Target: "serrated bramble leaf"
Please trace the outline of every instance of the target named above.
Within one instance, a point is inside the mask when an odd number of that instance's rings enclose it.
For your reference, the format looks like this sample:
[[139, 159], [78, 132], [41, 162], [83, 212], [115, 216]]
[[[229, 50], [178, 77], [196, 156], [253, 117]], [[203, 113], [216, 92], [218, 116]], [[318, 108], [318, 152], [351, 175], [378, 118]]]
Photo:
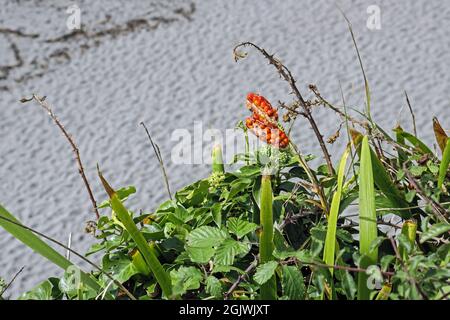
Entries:
[[303, 276], [301, 272], [297, 267], [293, 266], [282, 266], [282, 281], [283, 295], [287, 297], [292, 300], [300, 300], [304, 299], [305, 289], [305, 285], [303, 280]]
[[225, 239], [222, 243], [217, 249], [215, 255], [215, 263], [219, 265], [232, 265], [234, 262], [235, 256], [240, 254], [244, 254], [248, 252], [250, 248], [249, 244], [241, 242], [236, 241], [232, 239]]
[[173, 292], [177, 295], [183, 295], [186, 291], [198, 289], [200, 287], [200, 283], [203, 278], [202, 272], [198, 269], [194, 267], [187, 267], [181, 266], [179, 269], [170, 271], [170, 275], [173, 287]]
[[203, 226], [196, 229], [191, 232], [187, 237], [187, 242], [189, 246], [196, 247], [214, 247], [220, 245], [227, 237], [227, 233], [224, 231], [218, 228], [207, 226]]
[[209, 276], [206, 280], [206, 292], [212, 296], [217, 297], [215, 298], [221, 297], [223, 292], [222, 287], [220, 280], [213, 276]]
[[192, 262], [204, 264], [209, 262], [214, 254], [216, 250], [212, 247], [193, 247], [187, 246], [186, 248], [186, 252], [187, 252]]
[[279, 264], [275, 261], [269, 261], [258, 266], [254, 275], [253, 278], [259, 285], [262, 285], [272, 278], [278, 265]]
[[235, 217], [232, 217], [228, 219], [227, 224], [228, 230], [239, 238], [241, 238], [250, 232], [251, 232], [257, 229], [258, 225], [254, 223], [246, 221], [240, 219]]

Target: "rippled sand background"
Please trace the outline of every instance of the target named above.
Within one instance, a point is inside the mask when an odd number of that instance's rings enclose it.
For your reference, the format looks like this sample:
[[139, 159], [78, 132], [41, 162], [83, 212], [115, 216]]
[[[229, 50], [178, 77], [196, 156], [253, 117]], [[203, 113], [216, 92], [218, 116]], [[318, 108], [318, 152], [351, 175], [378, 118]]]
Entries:
[[[184, 128], [193, 131], [194, 121], [203, 121], [205, 128], [232, 129], [237, 121], [248, 114], [243, 105], [247, 91], [262, 92], [270, 101], [289, 100], [289, 90], [267, 63], [252, 50], [246, 60], [234, 63], [231, 50], [240, 41], [252, 41], [275, 53], [293, 71], [304, 93], [309, 83], [317, 84], [323, 95], [335, 103], [340, 103], [339, 80], [342, 84], [348, 105], [364, 107], [363, 82], [348, 29], [333, 1], [193, 1], [109, 1], [4, 0], [0, 9], [0, 202], [27, 224], [64, 242], [72, 232], [72, 247], [83, 253], [94, 240], [83, 231], [86, 221], [93, 218], [89, 200], [78, 174], [70, 148], [46, 114], [35, 103], [20, 104], [19, 99], [34, 92], [47, 97], [55, 112], [78, 142], [97, 200], [105, 199], [94, 171], [97, 161], [116, 187], [134, 184], [139, 192], [128, 202], [133, 209], [151, 210], [165, 198], [165, 190], [156, 161], [140, 124], [143, 120], [148, 124], [166, 160], [173, 191], [208, 174], [209, 168], [204, 165], [176, 165], [170, 161], [170, 152], [175, 142], [170, 140], [173, 129]], [[390, 130], [399, 121], [407, 130], [412, 128], [402, 91], [407, 90], [417, 116], [419, 136], [432, 143], [431, 117], [436, 114], [446, 128], [450, 127], [450, 37], [450, 3], [443, 1], [343, 1], [338, 2], [353, 24], [371, 86], [374, 118]], [[21, 266], [26, 266], [8, 293], [14, 297], [52, 275], [61, 275], [61, 271], [27, 249], [0, 229], [0, 275], [8, 281]], [[296, 125], [295, 138], [306, 152], [318, 151], [308, 125], [301, 119]], [[66, 28], [67, 6], [76, 2], [81, 9], [83, 32], [73, 34]], [[314, 112], [326, 137], [338, 128], [338, 118], [323, 108], [319, 108]], [[381, 8], [381, 30], [371, 31], [366, 27], [367, 7], [374, 4]], [[344, 137], [331, 147], [332, 152], [340, 154], [344, 142]]]

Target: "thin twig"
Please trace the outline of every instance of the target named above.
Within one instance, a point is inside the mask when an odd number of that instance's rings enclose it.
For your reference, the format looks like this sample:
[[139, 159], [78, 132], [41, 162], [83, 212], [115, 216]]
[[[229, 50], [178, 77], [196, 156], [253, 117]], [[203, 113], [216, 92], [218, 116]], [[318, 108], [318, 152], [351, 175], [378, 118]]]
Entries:
[[[311, 84], [310, 83], [309, 88], [320, 101], [323, 105], [329, 108], [335, 112], [340, 116], [346, 120], [359, 125], [365, 128], [367, 127], [367, 123], [365, 121], [361, 121], [353, 117], [352, 117], [345, 112], [341, 110], [337, 107], [324, 98], [323, 97], [319, 91], [316, 85]], [[343, 95], [341, 83], [340, 85], [341, 91], [341, 96], [344, 104], [345, 106], [345, 100]]]
[[3, 295], [9, 288], [16, 279], [20, 273], [24, 270], [25, 266], [23, 266], [19, 269], [18, 273], [17, 271], [16, 273], [11, 280], [2, 291], [1, 293], [0, 291], [0, 297], [1, 299]]
[[94, 263], [85, 257], [81, 254], [65, 245], [57, 240], [50, 237], [38, 231], [20, 223], [14, 220], [4, 217], [0, 215], [0, 219], [2, 219], [6, 221], [22, 228], [26, 230], [30, 231], [39, 236], [45, 239], [50, 241], [55, 244], [72, 253], [95, 268], [96, 269], [107, 276], [111, 280], [122, 290], [123, 290], [128, 297], [133, 300], [137, 300], [135, 296], [132, 294], [118, 281], [110, 274]]
[[421, 198], [429, 205], [430, 205], [435, 215], [440, 221], [448, 223], [447, 219], [445, 218], [448, 216], [448, 212], [441, 205], [431, 198], [427, 196], [425, 192], [419, 184], [411, 173], [406, 167], [406, 162], [403, 167], [403, 169], [410, 183], [416, 191]]
[[288, 83], [297, 99], [299, 104], [302, 108], [303, 111], [300, 114], [306, 118], [309, 122], [313, 130], [320, 145], [325, 159], [327, 163], [328, 169], [330, 175], [334, 175], [334, 169], [331, 161], [331, 157], [329, 153], [319, 129], [311, 112], [310, 108], [297, 87], [296, 82], [290, 70], [283, 64], [272, 54], [270, 54], [264, 49], [251, 42], [243, 42], [234, 47], [233, 52], [235, 56], [236, 61], [244, 55], [238, 53], [238, 49], [241, 47], [250, 46], [254, 48], [258, 51], [275, 67], [282, 78]]
[[31, 99], [22, 98], [21, 101], [23, 104], [32, 100], [36, 100], [39, 104], [49, 115], [61, 131], [71, 146], [75, 155], [76, 160], [78, 167], [78, 171], [84, 183], [86, 189], [89, 195], [97, 220], [100, 218], [98, 210], [96, 201], [89, 183], [87, 177], [86, 177], [79, 150], [73, 138], [67, 131], [63, 125], [56, 116], [49, 105], [45, 100], [46, 97], [39, 97], [35, 94], [33, 94]]
[[257, 266], [258, 262], [258, 258], [259, 257], [255, 256], [255, 260], [246, 268], [243, 274], [239, 275], [235, 282], [234, 282], [230, 288], [224, 295], [224, 300], [227, 300], [228, 298], [242, 281], [246, 278], [251, 271]]
[[166, 189], [169, 196], [170, 200], [172, 200], [172, 195], [170, 189], [168, 178], [165, 168], [163, 160], [159, 147], [156, 143], [154, 143], [152, 138], [144, 122], [139, 123], [143, 126], [145, 130], [152, 147], [159, 163], [163, 176], [165, 184]]
[[406, 99], [407, 104], [411, 114], [413, 123], [413, 128], [414, 136], [418, 137], [417, 136], [416, 121], [416, 120], [414, 112], [410, 103], [410, 101], [407, 93], [406, 90], [404, 92]]

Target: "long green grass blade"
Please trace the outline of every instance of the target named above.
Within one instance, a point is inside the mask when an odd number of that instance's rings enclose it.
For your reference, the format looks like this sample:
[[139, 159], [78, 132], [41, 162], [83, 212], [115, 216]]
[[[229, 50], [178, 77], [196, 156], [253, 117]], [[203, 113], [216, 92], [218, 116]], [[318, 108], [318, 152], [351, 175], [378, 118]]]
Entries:
[[99, 170], [99, 176], [104, 187], [110, 198], [110, 203], [113, 210], [116, 214], [118, 218], [130, 235], [136, 244], [146, 263], [152, 272], [160, 286], [166, 298], [172, 299], [172, 285], [170, 277], [161, 264], [158, 259], [152, 251], [149, 245], [142, 234], [138, 229], [128, 211], [122, 203], [117, 194], [107, 181]]
[[[378, 257], [378, 250], [377, 248], [370, 250], [371, 243], [377, 236], [376, 210], [375, 203], [375, 194], [373, 172], [370, 149], [367, 136], [364, 136], [362, 141], [361, 152], [359, 190], [359, 227], [360, 253], [362, 258], [359, 266], [364, 269], [371, 265], [376, 264]], [[370, 297], [370, 291], [367, 285], [367, 275], [361, 271], [358, 275], [358, 300], [368, 300]]]
[[[263, 175], [261, 182], [260, 209], [260, 220], [261, 226], [259, 254], [260, 254], [260, 264], [263, 264], [273, 260], [273, 254], [274, 246], [273, 239], [274, 235], [273, 224], [273, 198], [271, 182], [271, 175]], [[270, 280], [261, 285], [260, 294], [260, 298], [263, 300], [275, 300], [277, 297], [277, 288], [276, 277], [274, 274]]]
[[[404, 194], [399, 190], [393, 182], [385, 168], [379, 159], [374, 151], [369, 146], [372, 168], [373, 176], [375, 184], [380, 191], [388, 198], [395, 207], [400, 208], [409, 208], [410, 207], [409, 203], [405, 199]], [[351, 130], [352, 139], [354, 144], [361, 159], [361, 142], [363, 138], [363, 135], [355, 130]], [[407, 210], [398, 211], [396, 214], [400, 215], [403, 218], [407, 219], [411, 217], [411, 212], [409, 209]]]
[[446, 143], [446, 145], [443, 152], [442, 158], [439, 169], [438, 186], [440, 188], [441, 188], [446, 176], [447, 172], [450, 162], [450, 139], [448, 139]]
[[[350, 151], [350, 147], [347, 147], [342, 157], [341, 158], [338, 170], [337, 184], [337, 188], [333, 196], [331, 204], [330, 214], [328, 218], [328, 224], [325, 242], [323, 259], [326, 265], [334, 265], [335, 263], [336, 234], [337, 221], [339, 212], [341, 197], [346, 165], [348, 156]], [[330, 268], [331, 275], [335, 269]]]
[[[64, 270], [65, 270], [74, 265], [73, 263], [60, 254], [37, 236], [31, 231], [21, 227], [22, 223], [10, 213], [0, 204], [0, 216], [15, 222], [20, 225], [14, 224], [4, 219], [0, 219], [0, 226], [3, 228], [17, 239], [37, 253]], [[81, 281], [96, 290], [99, 289], [99, 285], [85, 273], [81, 271]]]

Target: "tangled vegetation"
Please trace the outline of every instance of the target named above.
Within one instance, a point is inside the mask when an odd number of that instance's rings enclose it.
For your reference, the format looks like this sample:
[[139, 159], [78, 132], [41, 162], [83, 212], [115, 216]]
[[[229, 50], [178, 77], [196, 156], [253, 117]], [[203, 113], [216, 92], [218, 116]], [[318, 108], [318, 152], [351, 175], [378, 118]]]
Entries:
[[[106, 200], [97, 206], [84, 173], [78, 149], [72, 139], [80, 170], [95, 209], [100, 212], [98, 220], [90, 225], [90, 230], [97, 241], [85, 255], [80, 255], [61, 243], [23, 225], [0, 205], [0, 225], [22, 242], [66, 271], [61, 278], [50, 278], [22, 295], [20, 299], [260, 299], [325, 300], [448, 299], [450, 292], [450, 248], [449, 239], [450, 181], [449, 177], [450, 141], [436, 118], [432, 121], [439, 151], [435, 152], [418, 138], [416, 133], [408, 133], [398, 126], [390, 133], [375, 123], [370, 115], [370, 91], [366, 77], [366, 110], [353, 117], [348, 114], [346, 106], [338, 107], [325, 100], [315, 86], [310, 86], [313, 98], [309, 100], [303, 98], [290, 71], [275, 57], [252, 43], [243, 43], [234, 49], [236, 60], [247, 56], [239, 49], [248, 45], [264, 56], [289, 85], [294, 97], [291, 103], [280, 103], [280, 110], [286, 111], [279, 123], [277, 111], [265, 104], [256, 114], [253, 94], [249, 99], [254, 116], [238, 126], [247, 134], [253, 132], [269, 144], [261, 148], [236, 155], [235, 159], [241, 166], [234, 172], [225, 171], [220, 146], [214, 148], [211, 175], [171, 194], [158, 146], [150, 139], [163, 170], [169, 198], [152, 212], [132, 212], [126, 208], [126, 201], [136, 190], [133, 185], [115, 190], [99, 170], [99, 178], [105, 190]], [[323, 105], [342, 118], [340, 130], [346, 133], [348, 143], [338, 163], [333, 163], [314, 119], [312, 109], [316, 105]], [[302, 154], [300, 150], [283, 132], [291, 132], [291, 125], [298, 116], [306, 117], [313, 129], [325, 163], [315, 168], [309, 165], [314, 156]], [[56, 243], [92, 265], [94, 270], [86, 273], [46, 244], [44, 240]], [[66, 136], [71, 139], [43, 99], [34, 95], [32, 99], [44, 106]], [[102, 255], [100, 266], [90, 261], [91, 254]], [[5, 283], [0, 282], [0, 298], [7, 288]], [[273, 138], [274, 130], [281, 131], [281, 139]], [[339, 132], [327, 141], [332, 144], [339, 136]], [[289, 130], [284, 131], [283, 124], [289, 126]]]

